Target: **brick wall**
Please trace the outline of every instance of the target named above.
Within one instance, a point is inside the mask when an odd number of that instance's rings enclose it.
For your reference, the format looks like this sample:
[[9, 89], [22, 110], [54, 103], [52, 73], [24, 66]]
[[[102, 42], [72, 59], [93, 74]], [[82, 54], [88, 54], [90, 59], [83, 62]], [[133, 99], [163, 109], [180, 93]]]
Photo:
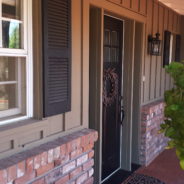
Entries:
[[142, 165], [148, 165], [162, 152], [167, 144], [168, 139], [164, 137], [164, 135], [163, 134], [159, 134], [158, 132], [160, 129], [160, 125], [164, 120], [164, 102], [160, 101], [146, 105], [142, 107], [141, 118], [141, 143], [140, 160]]
[[94, 171], [93, 168], [94, 162], [93, 158], [94, 154], [93, 148], [98, 136], [96, 131], [85, 129], [83, 130], [64, 137], [60, 138], [56, 140], [42, 145], [36, 148], [17, 154], [5, 159], [0, 160], [0, 184], [27, 184], [25, 183], [34, 184], [93, 184], [93, 175]]

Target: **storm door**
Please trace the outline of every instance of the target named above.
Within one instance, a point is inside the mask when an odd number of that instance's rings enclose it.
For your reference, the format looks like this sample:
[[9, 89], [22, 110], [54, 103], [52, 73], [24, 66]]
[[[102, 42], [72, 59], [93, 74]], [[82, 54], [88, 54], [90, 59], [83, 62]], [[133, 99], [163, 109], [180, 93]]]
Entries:
[[122, 75], [122, 54], [123, 26], [123, 22], [117, 19], [112, 18], [105, 15], [104, 20], [104, 50], [103, 73], [103, 119], [102, 142], [102, 180], [107, 178], [114, 173], [120, 169], [120, 151], [121, 147], [120, 146], [121, 124], [123, 116], [121, 110], [121, 97]]

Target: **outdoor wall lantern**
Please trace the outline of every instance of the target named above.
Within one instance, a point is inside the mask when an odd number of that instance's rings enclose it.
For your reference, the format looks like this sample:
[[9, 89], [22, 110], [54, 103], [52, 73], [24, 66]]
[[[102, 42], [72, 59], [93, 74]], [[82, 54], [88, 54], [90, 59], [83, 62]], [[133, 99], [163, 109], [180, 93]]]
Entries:
[[151, 35], [148, 36], [148, 53], [151, 55], [160, 56], [161, 54], [161, 40], [159, 39], [160, 35], [159, 33], [154, 34], [157, 36], [154, 37]]

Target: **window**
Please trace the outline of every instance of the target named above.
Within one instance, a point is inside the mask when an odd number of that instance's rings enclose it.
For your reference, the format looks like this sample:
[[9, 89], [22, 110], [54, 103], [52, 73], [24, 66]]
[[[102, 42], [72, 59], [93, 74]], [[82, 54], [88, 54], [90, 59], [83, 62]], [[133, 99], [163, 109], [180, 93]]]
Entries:
[[28, 118], [32, 116], [32, 54], [32, 38], [31, 3], [32, 0], [0, 0], [0, 125], [10, 122], [23, 119]]
[[171, 48], [172, 41], [173, 39], [171, 37], [171, 32], [169, 31], [165, 31], [164, 34], [164, 46], [163, 61], [163, 67], [166, 67], [164, 66], [169, 65], [169, 64], [171, 60], [171, 51], [172, 53]]
[[173, 34], [171, 34], [170, 41], [170, 46], [169, 51], [170, 49], [169, 54], [169, 65], [173, 60], [173, 41], [174, 37], [173, 39]]
[[180, 62], [181, 58], [180, 56], [181, 54], [181, 35], [178, 35], [177, 33], [176, 38], [175, 51], [175, 61]]

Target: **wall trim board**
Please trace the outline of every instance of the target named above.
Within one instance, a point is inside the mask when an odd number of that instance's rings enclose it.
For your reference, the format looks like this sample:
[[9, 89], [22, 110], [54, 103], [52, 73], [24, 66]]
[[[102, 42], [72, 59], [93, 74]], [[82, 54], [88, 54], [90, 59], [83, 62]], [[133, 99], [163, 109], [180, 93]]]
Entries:
[[[101, 167], [99, 167], [103, 164], [101, 163], [102, 159], [101, 160], [102, 146], [102, 87], [103, 65], [103, 39], [102, 41], [103, 33], [103, 16], [104, 12], [101, 8], [93, 7], [91, 5], [90, 12], [90, 53], [89, 68], [90, 66], [89, 73], [90, 76], [89, 81], [89, 87], [90, 91], [89, 96], [90, 100], [89, 101], [89, 127], [98, 131], [99, 137], [99, 141], [96, 143], [95, 148], [95, 183], [100, 183], [101, 177]], [[99, 25], [97, 26], [92, 26], [94, 25]], [[96, 39], [93, 38], [95, 37]]]
[[141, 22], [146, 22], [146, 16], [144, 16], [135, 12], [131, 10], [118, 5], [113, 3], [106, 0], [100, 0], [102, 1], [96, 0], [87, 0], [85, 1], [89, 1], [90, 4], [97, 7], [102, 8], [106, 11], [108, 11], [117, 15], [117, 17], [122, 17], [120, 16], [127, 18]]

